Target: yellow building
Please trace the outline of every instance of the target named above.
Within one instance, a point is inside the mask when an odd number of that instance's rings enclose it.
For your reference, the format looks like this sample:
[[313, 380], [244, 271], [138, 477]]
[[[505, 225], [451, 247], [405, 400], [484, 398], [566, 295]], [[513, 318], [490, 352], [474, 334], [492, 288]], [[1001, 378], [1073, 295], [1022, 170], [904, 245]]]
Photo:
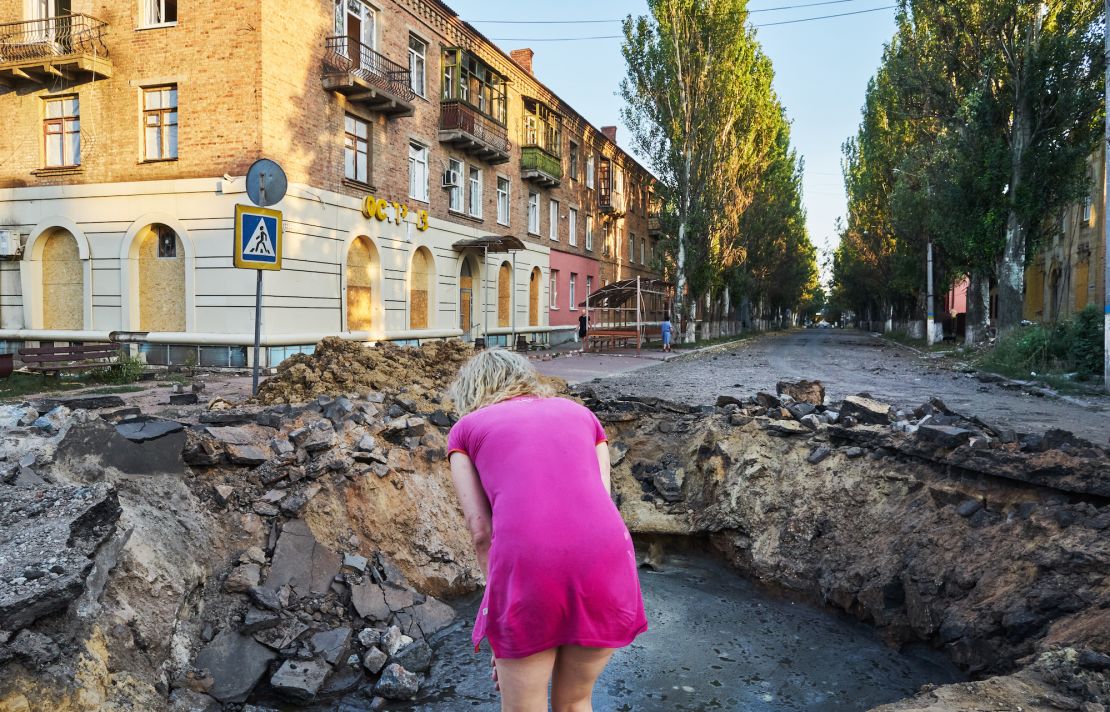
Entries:
[[1051, 241], [1036, 254], [1026, 269], [1025, 280], [1024, 318], [1031, 321], [1052, 322], [1079, 312], [1090, 304], [1103, 309], [1105, 301], [1105, 156], [1104, 147], [1088, 159], [1088, 177], [1092, 190], [1086, 199], [1065, 209], [1060, 216], [1059, 227]]

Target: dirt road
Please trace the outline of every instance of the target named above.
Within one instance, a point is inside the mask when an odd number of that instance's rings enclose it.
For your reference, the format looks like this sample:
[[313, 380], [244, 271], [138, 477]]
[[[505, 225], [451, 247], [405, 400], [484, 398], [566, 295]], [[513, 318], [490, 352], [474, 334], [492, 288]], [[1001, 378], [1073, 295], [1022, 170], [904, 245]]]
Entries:
[[954, 410], [1028, 433], [1059, 427], [1105, 446], [1110, 435], [1110, 398], [1085, 399], [1086, 406], [1069, 401], [1031, 395], [996, 384], [981, 383], [975, 376], [943, 368], [934, 361], [861, 331], [824, 330], [800, 330], [766, 335], [718, 350], [693, 355], [591, 383], [599, 391], [608, 395], [631, 394], [660, 397], [695, 404], [711, 404], [720, 394], [749, 395], [759, 391], [774, 392], [777, 380], [818, 379], [825, 384], [829, 399], [838, 400], [848, 395], [864, 392], [896, 406], [916, 406], [936, 395]]

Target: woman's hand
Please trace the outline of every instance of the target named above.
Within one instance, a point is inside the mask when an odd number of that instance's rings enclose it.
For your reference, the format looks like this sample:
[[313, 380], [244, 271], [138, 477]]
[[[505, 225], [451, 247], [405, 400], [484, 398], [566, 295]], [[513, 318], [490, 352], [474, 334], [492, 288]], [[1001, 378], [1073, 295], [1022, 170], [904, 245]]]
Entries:
[[490, 664], [492, 669], [491, 676], [492, 681], [494, 682], [495, 690], [499, 692], [500, 690], [497, 673], [495, 656], [491, 654]]

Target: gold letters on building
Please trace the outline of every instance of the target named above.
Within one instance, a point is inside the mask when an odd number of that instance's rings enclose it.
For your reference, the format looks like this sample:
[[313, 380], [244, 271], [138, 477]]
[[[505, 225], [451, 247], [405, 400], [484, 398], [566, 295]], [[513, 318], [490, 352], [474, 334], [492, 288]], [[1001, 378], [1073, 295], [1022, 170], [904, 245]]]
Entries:
[[[405, 204], [387, 201], [368, 194], [364, 201], [362, 211], [365, 217], [398, 224], [404, 223], [411, 209]], [[429, 228], [429, 218], [427, 210], [421, 209], [413, 211], [416, 217], [416, 230], [425, 231]]]

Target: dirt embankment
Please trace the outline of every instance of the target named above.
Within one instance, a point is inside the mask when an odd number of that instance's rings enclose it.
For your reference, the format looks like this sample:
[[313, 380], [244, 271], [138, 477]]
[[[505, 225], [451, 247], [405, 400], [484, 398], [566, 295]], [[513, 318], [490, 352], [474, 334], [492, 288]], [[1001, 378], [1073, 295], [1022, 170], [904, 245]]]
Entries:
[[705, 534], [738, 570], [755, 579], [805, 593], [873, 624], [893, 642], [926, 641], [946, 651], [958, 663], [978, 675], [1004, 675], [975, 685], [924, 692], [921, 700], [889, 710], [1048, 709], [1101, 710], [1110, 703], [1110, 682], [1105, 675], [1110, 656], [1110, 507], [1105, 496], [1110, 464], [1108, 451], [1057, 432], [1046, 438], [1002, 432], [952, 413], [936, 400], [910, 413], [896, 413], [868, 398], [852, 398], [833, 409], [763, 394], [751, 399], [723, 398], [718, 407], [697, 409], [648, 399], [598, 401], [584, 394], [606, 425], [615, 455], [614, 484], [625, 520], [639, 534]]

